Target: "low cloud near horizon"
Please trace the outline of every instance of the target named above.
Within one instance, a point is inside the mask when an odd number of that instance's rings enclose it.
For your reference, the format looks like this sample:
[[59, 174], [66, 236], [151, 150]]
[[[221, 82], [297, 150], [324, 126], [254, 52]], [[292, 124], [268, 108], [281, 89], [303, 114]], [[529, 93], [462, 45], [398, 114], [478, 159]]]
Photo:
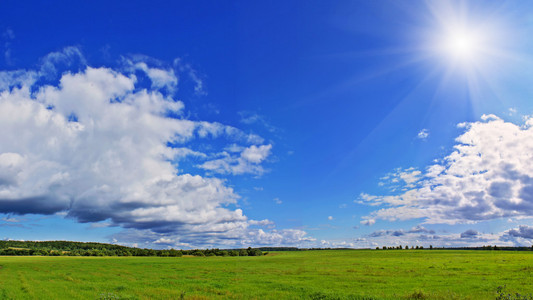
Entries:
[[413, 169], [397, 170], [394, 176], [394, 193], [389, 195], [377, 195], [361, 194], [357, 202], [381, 207], [364, 218], [364, 220], [399, 220], [420, 219], [427, 224], [464, 224], [504, 218], [533, 218], [533, 117], [527, 118], [522, 126], [507, 122], [493, 115], [483, 115], [482, 121], [458, 125], [466, 131], [457, 138], [453, 151], [439, 162], [429, 166], [423, 172]]
[[[239, 196], [224, 178], [212, 174], [258, 176], [265, 172], [262, 166], [271, 154], [272, 145], [260, 137], [237, 128], [214, 122], [188, 119], [184, 103], [172, 97], [178, 87], [179, 75], [172, 67], [153, 65], [148, 61], [125, 59], [123, 68], [89, 67], [78, 48], [70, 47], [45, 57], [39, 70], [0, 71], [0, 212], [7, 214], [60, 214], [81, 222], [99, 222], [127, 229], [116, 237], [117, 242], [136, 242], [163, 243], [172, 246], [187, 245], [191, 246], [256, 244], [267, 241], [277, 244], [300, 244], [314, 240], [303, 231], [294, 229], [262, 230], [261, 226], [273, 227], [270, 220], [250, 220], [238, 206]], [[58, 75], [57, 64], [68, 64], [75, 60], [78, 68]], [[193, 172], [182, 170], [181, 163], [191, 157], [198, 163]], [[192, 147], [204, 143], [211, 147]], [[224, 145], [216, 148], [222, 139]]]

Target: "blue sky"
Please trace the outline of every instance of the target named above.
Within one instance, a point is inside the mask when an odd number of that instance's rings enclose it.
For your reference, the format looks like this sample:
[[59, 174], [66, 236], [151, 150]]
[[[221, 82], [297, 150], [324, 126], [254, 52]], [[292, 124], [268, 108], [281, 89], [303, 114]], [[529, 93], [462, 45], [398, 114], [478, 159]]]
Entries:
[[0, 5], [0, 177], [0, 239], [101, 241], [156, 248], [235, 247], [270, 245], [308, 247], [371, 247], [402, 244], [430, 246], [531, 245], [533, 241], [533, 149], [531, 69], [532, 5], [526, 1], [346, 1], [326, 2], [175, 1], [153, 3], [147, 1], [70, 3], [65, 1], [24, 3], [4, 0]]

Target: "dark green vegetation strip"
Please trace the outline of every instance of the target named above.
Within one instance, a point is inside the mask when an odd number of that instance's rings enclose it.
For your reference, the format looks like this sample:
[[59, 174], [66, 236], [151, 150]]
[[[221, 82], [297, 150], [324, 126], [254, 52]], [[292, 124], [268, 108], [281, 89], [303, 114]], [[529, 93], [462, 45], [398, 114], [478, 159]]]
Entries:
[[433, 251], [339, 250], [325, 251], [279, 252], [260, 257], [82, 257], [0, 257], [0, 299], [496, 299], [498, 286], [505, 286], [506, 292], [524, 294], [533, 293], [533, 252], [473, 251]]

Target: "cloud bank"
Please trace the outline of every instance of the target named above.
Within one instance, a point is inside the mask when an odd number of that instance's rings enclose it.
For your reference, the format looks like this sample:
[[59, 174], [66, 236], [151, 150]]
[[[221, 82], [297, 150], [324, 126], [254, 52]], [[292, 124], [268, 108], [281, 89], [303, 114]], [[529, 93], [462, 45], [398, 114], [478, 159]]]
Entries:
[[426, 223], [445, 223], [449, 224], [468, 223], [511, 217], [522, 218], [533, 216], [533, 126], [533, 117], [528, 117], [521, 126], [503, 120], [493, 115], [484, 115], [481, 121], [458, 125], [465, 130], [456, 140], [453, 152], [439, 162], [427, 167], [424, 172], [416, 171], [412, 168], [397, 172], [387, 178], [400, 185], [394, 187], [394, 193], [390, 195], [375, 195], [361, 194], [357, 202], [382, 207], [364, 218], [363, 222], [368, 223], [380, 219], [392, 221], [398, 220], [421, 219]]
[[[120, 242], [143, 241], [158, 244], [201, 246], [206, 245], [230, 245], [242, 241], [252, 244], [265, 240], [281, 244], [292, 244], [310, 240], [303, 231], [280, 230], [267, 232], [254, 227], [272, 223], [249, 220], [237, 206], [239, 197], [223, 178], [202, 175], [203, 169], [220, 174], [248, 174], [261, 175], [264, 171], [262, 165], [271, 153], [272, 145], [264, 143], [263, 138], [220, 123], [186, 119], [184, 102], [173, 99], [179, 80], [178, 73], [171, 68], [153, 66], [141, 59], [126, 60], [123, 68], [89, 67], [78, 48], [70, 47], [61, 52], [49, 54], [43, 61], [39, 70], [0, 72], [0, 178], [0, 212], [11, 214], [63, 214], [80, 222], [100, 222], [129, 229], [115, 238]], [[181, 169], [182, 163], [191, 157], [200, 162], [195, 171]], [[232, 153], [216, 147], [219, 144], [237, 145]], [[78, 66], [59, 75], [59, 65], [73, 66]]]

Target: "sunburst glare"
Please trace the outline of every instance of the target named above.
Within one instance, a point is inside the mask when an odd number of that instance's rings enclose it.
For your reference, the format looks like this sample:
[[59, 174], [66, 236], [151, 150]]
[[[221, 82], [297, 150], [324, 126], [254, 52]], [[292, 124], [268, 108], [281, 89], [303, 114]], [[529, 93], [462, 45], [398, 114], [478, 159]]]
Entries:
[[430, 13], [429, 24], [424, 28], [422, 36], [422, 43], [427, 55], [431, 58], [428, 62], [434, 70], [442, 74], [441, 87], [449, 90], [452, 81], [456, 84], [462, 84], [468, 89], [471, 101], [475, 102], [490, 93], [499, 98], [498, 91], [498, 83], [505, 74], [505, 69], [522, 58], [512, 50], [514, 42], [513, 31], [509, 26], [509, 21], [505, 16], [505, 9], [501, 7], [494, 7], [489, 8], [469, 7], [466, 2], [452, 2], [436, 1], [427, 3]]

